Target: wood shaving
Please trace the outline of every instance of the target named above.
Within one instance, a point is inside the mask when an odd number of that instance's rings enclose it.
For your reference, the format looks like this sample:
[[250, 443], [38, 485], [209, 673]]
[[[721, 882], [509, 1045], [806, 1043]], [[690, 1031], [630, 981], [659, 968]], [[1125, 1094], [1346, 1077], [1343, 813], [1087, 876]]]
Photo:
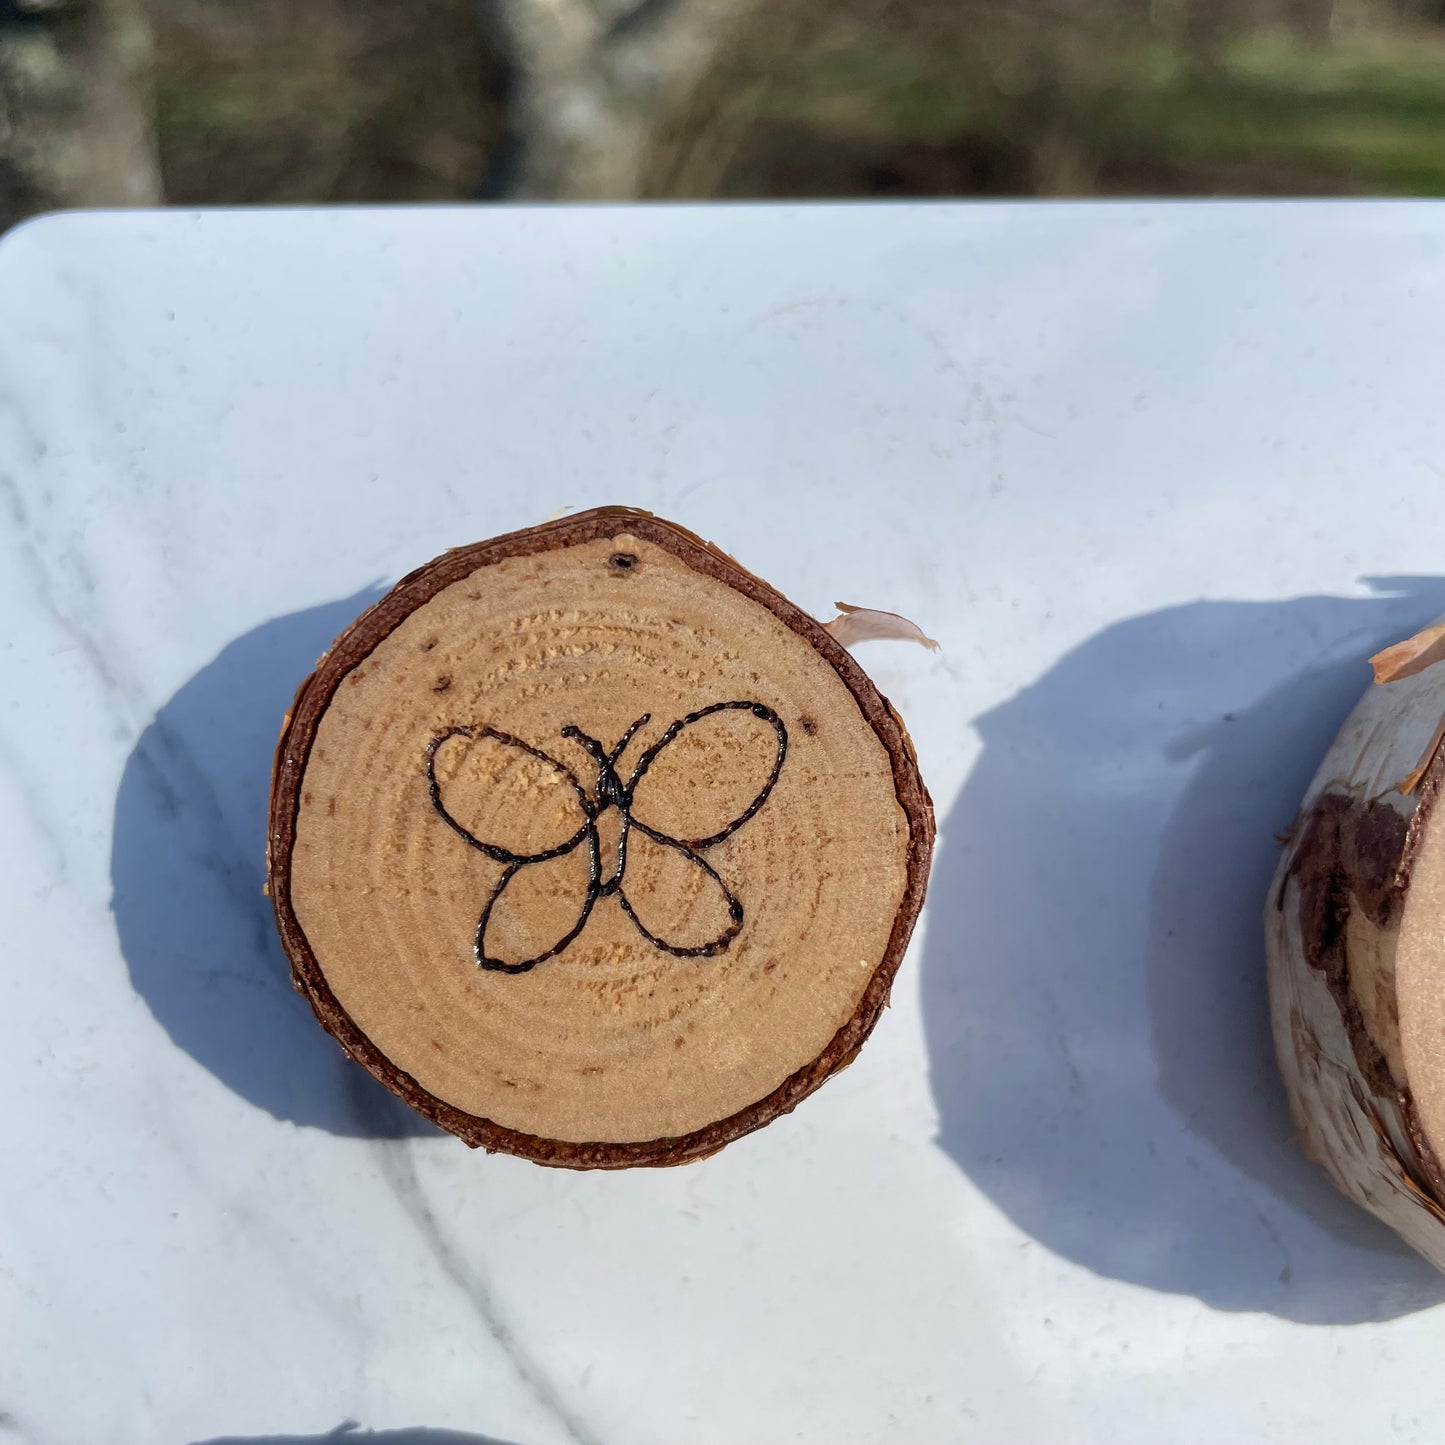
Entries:
[[913, 641], [933, 651], [939, 651], [939, 643], [925, 634], [915, 623], [896, 613], [859, 607], [841, 602], [834, 602], [840, 615], [824, 625], [824, 629], [845, 648], [851, 648], [859, 642], [875, 640], [896, 640]]
[[1406, 640], [1385, 649], [1370, 658], [1376, 684], [1388, 683], [1418, 674], [1430, 666], [1445, 659], [1445, 623], [1438, 623], [1426, 628]]

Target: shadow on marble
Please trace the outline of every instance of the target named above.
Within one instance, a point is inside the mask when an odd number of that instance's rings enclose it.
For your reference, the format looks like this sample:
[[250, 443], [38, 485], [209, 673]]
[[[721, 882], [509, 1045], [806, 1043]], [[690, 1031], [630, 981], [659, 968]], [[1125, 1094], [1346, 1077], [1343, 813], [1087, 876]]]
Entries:
[[374, 1432], [343, 1426], [324, 1435], [223, 1437], [194, 1442], [194, 1445], [326, 1445], [328, 1441], [333, 1445], [509, 1445], [496, 1437], [444, 1429], [412, 1428]]
[[272, 620], [236, 639], [180, 689], [143, 732], [125, 766], [116, 802], [111, 858], [112, 904], [121, 948], [135, 988], [174, 1042], [237, 1093], [278, 1119], [350, 1136], [397, 1138], [438, 1132], [342, 1055], [293, 986], [263, 886], [269, 776], [280, 725], [298, 684], [341, 629], [379, 594], [369, 591], [345, 600]]
[[1122, 622], [1082, 644], [1029, 688], [976, 721], [984, 750], [946, 819], [930, 888], [922, 983], [932, 1085], [940, 1117], [939, 1143], [988, 1197], [1038, 1243], [1096, 1273], [1154, 1289], [1193, 1295], [1218, 1309], [1268, 1312], [1298, 1322], [1342, 1324], [1395, 1317], [1445, 1302], [1445, 1280], [1378, 1223], [1344, 1199], [1299, 1149], [1274, 1063], [1264, 980], [1262, 912], [1279, 848], [1272, 835], [1289, 825], [1316, 766], [1370, 677], [1364, 658], [1445, 610], [1445, 580], [1382, 580], [1365, 599], [1307, 597], [1280, 603], [1199, 602]]

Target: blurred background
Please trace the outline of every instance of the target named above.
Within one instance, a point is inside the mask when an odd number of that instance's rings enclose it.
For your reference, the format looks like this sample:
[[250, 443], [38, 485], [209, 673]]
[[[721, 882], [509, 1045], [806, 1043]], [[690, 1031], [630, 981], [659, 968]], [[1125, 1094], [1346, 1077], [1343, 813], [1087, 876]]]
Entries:
[[1445, 0], [0, 0], [0, 227], [57, 206], [564, 199], [1035, 195], [1445, 194]]

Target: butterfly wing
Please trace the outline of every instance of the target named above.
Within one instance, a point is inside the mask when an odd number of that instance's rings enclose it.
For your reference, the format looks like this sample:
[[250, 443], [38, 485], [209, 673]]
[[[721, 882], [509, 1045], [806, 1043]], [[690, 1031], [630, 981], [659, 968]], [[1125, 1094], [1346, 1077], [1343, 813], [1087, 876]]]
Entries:
[[722, 842], [758, 812], [777, 783], [787, 752], [787, 730], [775, 710], [758, 702], [736, 701], [713, 704], [677, 720], [641, 755], [627, 785], [628, 807], [632, 820], [665, 845], [676, 842], [695, 853]]
[[426, 762], [431, 803], [439, 815], [460, 838], [492, 860], [506, 865], [481, 912], [474, 942], [474, 955], [481, 968], [514, 974], [523, 973], [561, 952], [582, 932], [596, 899], [598, 844], [592, 806], [573, 771], [539, 749], [511, 735], [485, 726], [456, 726], [435, 736], [427, 749]]
[[537, 863], [571, 852], [583, 842], [591, 825], [591, 810], [584, 790], [573, 771], [536, 747], [488, 726], [454, 726], [436, 735], [427, 748], [426, 767], [432, 805], [448, 826], [471, 846], [502, 864]]
[[569, 847], [542, 859], [514, 861], [507, 866], [481, 912], [474, 943], [475, 962], [484, 969], [513, 974], [524, 973], [565, 950], [583, 931], [598, 896], [599, 844], [596, 827], [589, 821], [582, 846]]
[[688, 845], [661, 834], [634, 820], [627, 834], [625, 878], [617, 890], [619, 904], [641, 934], [656, 947], [677, 957], [706, 957], [722, 952], [743, 928], [744, 908], [709, 863]]

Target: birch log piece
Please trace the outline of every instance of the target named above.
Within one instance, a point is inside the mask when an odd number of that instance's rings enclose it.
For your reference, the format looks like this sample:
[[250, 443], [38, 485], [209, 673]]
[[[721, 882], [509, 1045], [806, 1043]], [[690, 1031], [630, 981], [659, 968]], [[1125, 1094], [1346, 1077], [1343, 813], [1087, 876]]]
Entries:
[[348, 1054], [414, 1107], [470, 1144], [575, 1168], [673, 1164], [704, 1156], [787, 1111], [853, 1058], [878, 1019], [922, 903], [934, 834], [933, 814], [903, 724], [832, 633], [707, 543], [647, 513], [607, 507], [448, 553], [409, 576], [343, 633], [301, 688], [282, 732], [273, 784], [268, 855], [269, 887], [297, 986]]
[[1345, 1193], [1383, 1220], [1437, 1267], [1445, 1271], [1445, 973], [1445, 820], [1436, 820], [1445, 762], [1441, 746], [1445, 701], [1445, 666], [1436, 664], [1445, 630], [1437, 626], [1373, 659], [1378, 679], [1347, 721], [1310, 788], [1279, 865], [1266, 914], [1270, 996], [1276, 1045], [1294, 1116], [1306, 1147]]

